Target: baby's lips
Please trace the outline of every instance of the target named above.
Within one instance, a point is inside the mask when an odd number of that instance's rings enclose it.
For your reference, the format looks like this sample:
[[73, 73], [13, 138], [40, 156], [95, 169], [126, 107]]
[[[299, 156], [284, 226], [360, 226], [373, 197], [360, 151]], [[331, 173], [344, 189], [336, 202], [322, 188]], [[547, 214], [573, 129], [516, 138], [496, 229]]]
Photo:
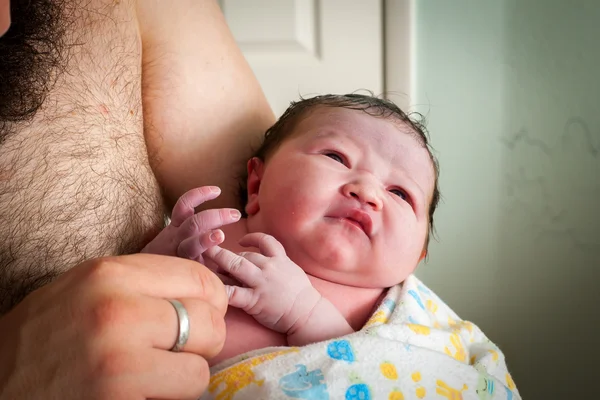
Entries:
[[368, 213], [363, 210], [359, 208], [349, 208], [335, 213], [331, 216], [334, 218], [342, 218], [347, 219], [359, 225], [366, 235], [370, 238], [373, 232], [373, 222], [371, 217]]

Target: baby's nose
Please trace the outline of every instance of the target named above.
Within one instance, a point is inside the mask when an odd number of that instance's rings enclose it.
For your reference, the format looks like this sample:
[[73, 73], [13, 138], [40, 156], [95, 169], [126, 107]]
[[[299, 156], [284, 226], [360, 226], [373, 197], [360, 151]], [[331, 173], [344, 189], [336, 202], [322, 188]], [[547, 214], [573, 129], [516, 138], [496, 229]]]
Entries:
[[344, 186], [343, 192], [345, 196], [356, 199], [362, 204], [366, 204], [370, 206], [375, 210], [380, 210], [382, 207], [382, 200], [379, 193], [378, 189], [375, 185], [364, 182], [352, 182], [354, 183], [349, 183]]

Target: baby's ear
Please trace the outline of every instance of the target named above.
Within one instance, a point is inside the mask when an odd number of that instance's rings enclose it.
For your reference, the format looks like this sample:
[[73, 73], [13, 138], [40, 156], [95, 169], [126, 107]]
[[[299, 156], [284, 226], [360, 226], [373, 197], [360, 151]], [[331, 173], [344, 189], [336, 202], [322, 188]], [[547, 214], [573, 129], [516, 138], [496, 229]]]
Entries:
[[427, 255], [427, 248], [424, 248], [422, 251], [421, 256], [420, 254], [419, 262], [423, 261]]
[[248, 175], [247, 184], [247, 194], [248, 200], [245, 209], [246, 213], [250, 216], [255, 214], [261, 209], [258, 200], [258, 194], [264, 171], [264, 162], [257, 157], [253, 157], [248, 161], [247, 166]]

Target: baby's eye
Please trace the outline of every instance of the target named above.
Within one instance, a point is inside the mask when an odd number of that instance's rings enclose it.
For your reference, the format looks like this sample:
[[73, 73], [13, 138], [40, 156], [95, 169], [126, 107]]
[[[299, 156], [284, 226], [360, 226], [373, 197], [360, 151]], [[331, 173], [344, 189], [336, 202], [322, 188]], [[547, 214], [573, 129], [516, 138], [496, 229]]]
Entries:
[[328, 152], [330, 153], [325, 153], [326, 156], [334, 160], [340, 162], [338, 163], [344, 164], [344, 161], [342, 157], [336, 153]]
[[403, 190], [399, 189], [393, 189], [389, 191], [398, 196], [404, 200], [408, 202], [409, 201], [409, 197], [407, 193]]

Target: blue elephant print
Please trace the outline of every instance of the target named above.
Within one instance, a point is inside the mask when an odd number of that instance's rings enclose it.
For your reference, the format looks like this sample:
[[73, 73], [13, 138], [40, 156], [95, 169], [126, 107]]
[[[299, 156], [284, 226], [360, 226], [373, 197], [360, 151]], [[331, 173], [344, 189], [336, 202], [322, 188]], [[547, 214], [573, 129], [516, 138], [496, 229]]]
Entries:
[[322, 371], [318, 369], [311, 371], [307, 371], [306, 365], [299, 364], [301, 365], [296, 365], [296, 371], [282, 377], [279, 381], [280, 389], [288, 396], [294, 398], [314, 400], [329, 400], [329, 396]]

